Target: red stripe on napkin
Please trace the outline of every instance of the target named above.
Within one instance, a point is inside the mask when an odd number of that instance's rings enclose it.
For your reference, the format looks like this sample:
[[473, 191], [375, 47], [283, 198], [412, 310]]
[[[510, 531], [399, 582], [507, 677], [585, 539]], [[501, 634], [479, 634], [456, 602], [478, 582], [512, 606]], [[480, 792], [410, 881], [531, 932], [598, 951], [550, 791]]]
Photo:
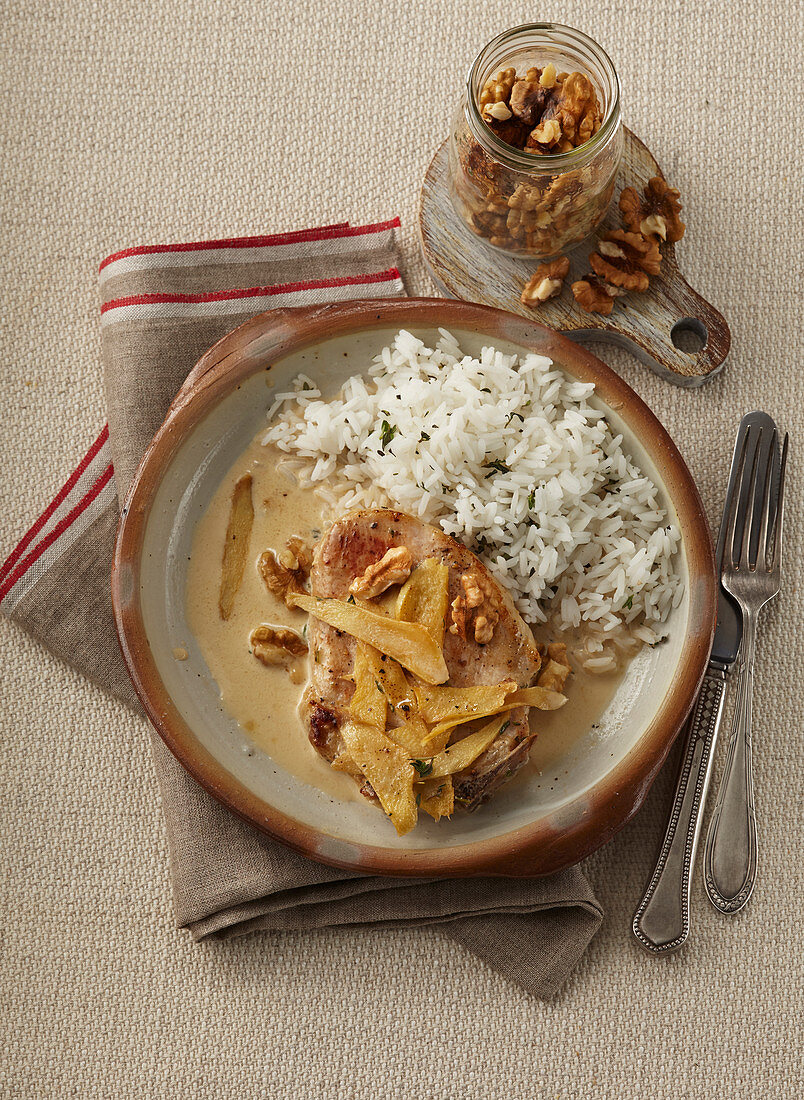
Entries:
[[113, 467], [111, 462], [92, 486], [76, 505], [30, 553], [25, 557], [0, 586], [0, 603], [30, 568], [53, 543], [63, 534], [86, 509], [99, 494], [113, 476]]
[[136, 295], [111, 300], [101, 304], [101, 314], [116, 308], [134, 305], [172, 303], [200, 303], [233, 300], [255, 297], [266, 297], [302, 291], [386, 282], [401, 278], [400, 272], [395, 267], [378, 273], [283, 284], [272, 286], [193, 294], [179, 294], [159, 293]]
[[41, 530], [55, 511], [68, 495], [89, 465], [96, 456], [108, 439], [109, 431], [107, 423], [79, 464], [58, 493], [25, 534], [2, 565], [0, 569], [0, 583], [3, 580], [32, 541]]
[[333, 239], [355, 237], [400, 227], [399, 216], [387, 221], [360, 226], [351, 226], [347, 223], [339, 223], [310, 229], [270, 235], [150, 246], [138, 246], [122, 250], [109, 255], [99, 264], [99, 271], [116, 260], [133, 256], [177, 252], [199, 251], [226, 248], [238, 248], [261, 247]]

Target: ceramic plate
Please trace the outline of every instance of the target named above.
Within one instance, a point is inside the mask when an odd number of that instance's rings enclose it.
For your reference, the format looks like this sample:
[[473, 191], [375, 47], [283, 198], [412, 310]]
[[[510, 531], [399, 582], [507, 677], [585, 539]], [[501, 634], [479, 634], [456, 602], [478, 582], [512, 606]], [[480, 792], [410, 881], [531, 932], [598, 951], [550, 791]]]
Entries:
[[[444, 300], [402, 299], [273, 311], [253, 318], [213, 347], [193, 370], [145, 456], [132, 485], [118, 533], [112, 581], [113, 601], [122, 648], [138, 693], [154, 725], [181, 763], [209, 792], [256, 827], [312, 858], [347, 868], [397, 875], [544, 874], [572, 864], [606, 842], [636, 812], [692, 705], [708, 657], [715, 621], [715, 580], [711, 539], [699, 496], [687, 468], [667, 433], [637, 395], [597, 358], [549, 329], [497, 309]], [[218, 689], [186, 622], [184, 600], [187, 562], [195, 526], [227, 472], [264, 423], [275, 387], [284, 388], [301, 369], [332, 394], [403, 327], [433, 345], [439, 326], [450, 329], [470, 354], [491, 342], [507, 353], [533, 351], [550, 356], [568, 375], [597, 384], [595, 399], [637, 463], [656, 484], [682, 535], [679, 563], [685, 586], [685, 597], [670, 619], [668, 639], [654, 649], [644, 648], [632, 662], [598, 726], [570, 748], [546, 777], [535, 773], [497, 792], [487, 807], [436, 824], [427, 819], [400, 839], [385, 816], [369, 803], [337, 801], [292, 776], [252, 744], [221, 706]], [[189, 649], [186, 662], [173, 659], [176, 645]]]

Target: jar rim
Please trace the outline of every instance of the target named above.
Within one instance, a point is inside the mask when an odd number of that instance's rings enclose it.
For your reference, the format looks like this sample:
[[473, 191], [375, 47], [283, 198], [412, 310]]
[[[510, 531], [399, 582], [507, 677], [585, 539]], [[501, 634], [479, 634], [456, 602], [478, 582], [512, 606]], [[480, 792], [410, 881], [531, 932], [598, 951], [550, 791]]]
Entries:
[[[474, 136], [490, 155], [511, 167], [532, 171], [539, 168], [553, 172], [570, 169], [604, 147], [620, 120], [620, 83], [618, 74], [607, 52], [594, 39], [575, 28], [552, 22], [534, 22], [519, 25], [502, 32], [489, 41], [478, 53], [471, 64], [466, 81], [467, 111]], [[597, 133], [579, 146], [564, 153], [537, 154], [518, 149], [501, 140], [482, 119], [475, 92], [479, 71], [488, 54], [498, 45], [518, 35], [529, 32], [549, 32], [560, 32], [587, 50], [602, 66], [609, 80], [613, 93], [604, 118]]]

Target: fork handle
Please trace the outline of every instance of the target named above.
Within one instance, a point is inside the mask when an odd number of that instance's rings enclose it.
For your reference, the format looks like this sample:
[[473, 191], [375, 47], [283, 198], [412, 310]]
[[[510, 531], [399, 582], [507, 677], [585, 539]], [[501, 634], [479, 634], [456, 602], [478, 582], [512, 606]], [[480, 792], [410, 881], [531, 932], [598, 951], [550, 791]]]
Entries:
[[744, 609], [742, 651], [735, 710], [725, 769], [706, 837], [704, 859], [704, 882], [707, 894], [713, 905], [724, 914], [736, 913], [746, 905], [755, 886], [757, 867], [757, 835], [752, 776], [752, 717], [753, 671], [756, 629], [756, 615]]
[[690, 882], [701, 824], [701, 813], [709, 783], [713, 748], [716, 742], [723, 706], [726, 674], [711, 667], [706, 674], [692, 714], [668, 826], [651, 880], [633, 919], [632, 932], [641, 945], [653, 955], [667, 954], [681, 947], [689, 935]]

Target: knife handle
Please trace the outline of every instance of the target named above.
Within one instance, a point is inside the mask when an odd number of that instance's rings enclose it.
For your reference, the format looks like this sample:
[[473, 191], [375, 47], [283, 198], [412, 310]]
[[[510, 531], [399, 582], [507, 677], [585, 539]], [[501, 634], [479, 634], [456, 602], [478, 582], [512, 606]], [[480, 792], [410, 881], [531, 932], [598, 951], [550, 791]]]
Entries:
[[711, 668], [706, 673], [687, 730], [687, 737], [674, 797], [670, 819], [652, 877], [633, 919], [632, 930], [640, 945], [652, 954], [659, 955], [675, 951], [684, 944], [689, 934], [690, 883], [701, 823], [701, 815], [710, 778], [712, 758], [722, 714], [725, 688], [725, 673]]
[[723, 914], [733, 914], [744, 908], [750, 898], [756, 881], [757, 867], [757, 832], [752, 779], [752, 713], [755, 619], [750, 615], [744, 617], [743, 641], [733, 724], [725, 767], [706, 838], [704, 850], [704, 883], [709, 900]]

